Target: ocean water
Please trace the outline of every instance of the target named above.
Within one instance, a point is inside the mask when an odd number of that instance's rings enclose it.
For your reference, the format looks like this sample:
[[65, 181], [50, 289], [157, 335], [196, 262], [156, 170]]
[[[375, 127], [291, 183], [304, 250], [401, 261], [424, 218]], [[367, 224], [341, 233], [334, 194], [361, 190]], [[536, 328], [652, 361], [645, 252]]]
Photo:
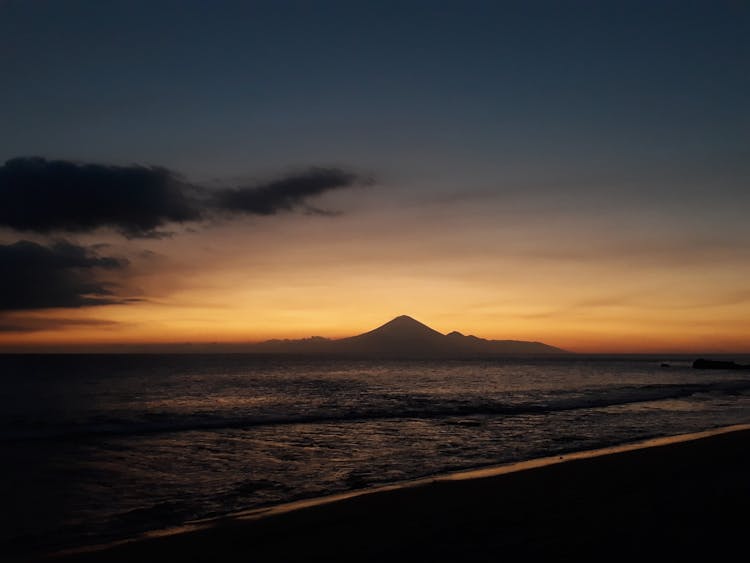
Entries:
[[228, 355], [0, 355], [0, 440], [3, 452], [0, 473], [0, 551], [22, 555], [101, 543], [246, 509], [453, 471], [516, 461], [750, 421], [750, 371], [703, 371], [690, 368], [691, 357], [615, 357], [520, 358], [482, 361], [355, 361]]

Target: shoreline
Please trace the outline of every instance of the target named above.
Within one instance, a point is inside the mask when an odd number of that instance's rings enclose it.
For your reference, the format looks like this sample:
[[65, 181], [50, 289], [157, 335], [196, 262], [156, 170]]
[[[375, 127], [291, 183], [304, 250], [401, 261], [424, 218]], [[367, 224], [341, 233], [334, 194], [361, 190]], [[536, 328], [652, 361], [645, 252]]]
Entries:
[[187, 522], [180, 526], [146, 532], [133, 537], [106, 543], [67, 549], [44, 555], [39, 561], [76, 560], [92, 556], [125, 550], [132, 546], [137, 547], [155, 541], [178, 542], [191, 536], [211, 533], [223, 529], [234, 529], [260, 522], [288, 518], [295, 518], [309, 510], [329, 510], [337, 505], [375, 498], [383, 495], [405, 493], [421, 489], [438, 488], [455, 483], [488, 482], [507, 475], [520, 474], [561, 466], [574, 462], [593, 461], [633, 452], [637, 453], [682, 444], [687, 444], [705, 439], [734, 434], [750, 433], [750, 423], [720, 427], [691, 433], [645, 439], [591, 450], [575, 451], [562, 454], [503, 464], [438, 474], [399, 482], [268, 506], [243, 510], [225, 515]]

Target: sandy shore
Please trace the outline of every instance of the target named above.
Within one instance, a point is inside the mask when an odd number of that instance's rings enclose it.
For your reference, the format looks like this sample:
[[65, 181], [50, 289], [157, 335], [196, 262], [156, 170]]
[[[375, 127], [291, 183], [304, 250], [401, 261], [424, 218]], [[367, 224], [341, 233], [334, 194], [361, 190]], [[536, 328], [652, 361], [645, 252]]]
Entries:
[[59, 562], [232, 561], [262, 562], [323, 561], [419, 561], [588, 560], [734, 560], [733, 551], [746, 556], [750, 500], [750, 430], [742, 429], [718, 435], [624, 451], [600, 452], [594, 456], [568, 456], [560, 464], [551, 459], [517, 471], [498, 470], [424, 481], [416, 486], [386, 490], [290, 510], [248, 513], [244, 518], [235, 517], [205, 524], [183, 533], [145, 539], [87, 553], [70, 554], [52, 559]]

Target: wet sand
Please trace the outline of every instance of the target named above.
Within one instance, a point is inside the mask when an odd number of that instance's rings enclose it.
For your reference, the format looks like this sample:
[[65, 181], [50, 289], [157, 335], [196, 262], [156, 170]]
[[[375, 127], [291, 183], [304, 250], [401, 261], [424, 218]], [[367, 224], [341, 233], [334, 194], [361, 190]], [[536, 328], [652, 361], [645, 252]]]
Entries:
[[211, 562], [418, 561], [510, 561], [519, 559], [548, 561], [715, 560], [744, 560], [748, 550], [747, 530], [750, 519], [750, 430], [743, 429], [709, 437], [624, 451], [600, 452], [593, 457], [572, 455], [506, 473], [507, 469], [459, 475], [318, 504], [301, 508], [258, 512], [202, 524], [193, 530], [126, 543], [101, 550], [55, 557], [54, 562], [132, 562], [171, 561]]

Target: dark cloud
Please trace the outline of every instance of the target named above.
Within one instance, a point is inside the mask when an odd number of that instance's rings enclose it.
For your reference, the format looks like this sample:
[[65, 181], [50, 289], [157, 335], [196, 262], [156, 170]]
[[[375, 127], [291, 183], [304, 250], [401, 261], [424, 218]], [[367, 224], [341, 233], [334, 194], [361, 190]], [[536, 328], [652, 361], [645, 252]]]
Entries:
[[190, 187], [172, 172], [164, 168], [136, 166], [111, 166], [96, 164], [84, 164], [39, 158], [17, 158], [7, 161], [0, 169], [0, 224], [18, 231], [29, 231], [43, 234], [62, 231], [71, 232], [85, 232], [106, 226], [118, 230], [129, 236], [141, 236], [151, 234], [166, 224], [193, 221], [201, 218], [200, 210], [195, 206]]
[[127, 261], [111, 257], [100, 256], [91, 249], [62, 241], [46, 246], [23, 240], [9, 245], [0, 245], [0, 311], [13, 311], [63, 307], [68, 308], [119, 303], [125, 302], [113, 295], [109, 284], [100, 280], [103, 271], [120, 271], [127, 267]]
[[[331, 190], [349, 187], [362, 183], [363, 179], [352, 173], [333, 168], [313, 168], [304, 173], [290, 176], [258, 186], [233, 188], [218, 190], [211, 199], [211, 206], [232, 213], [239, 213], [263, 215], [269, 215], [291, 210], [303, 204], [307, 199]], [[327, 214], [328, 213], [305, 205], [307, 211]]]
[[0, 333], [7, 332], [34, 332], [56, 330], [73, 326], [84, 327], [110, 328], [120, 324], [114, 321], [99, 319], [81, 319], [59, 318], [13, 318], [0, 320]]
[[129, 237], [150, 237], [164, 235], [163, 229], [170, 225], [201, 221], [215, 214], [228, 215], [270, 215], [299, 208], [316, 213], [326, 213], [310, 206], [307, 200], [328, 191], [367, 183], [361, 176], [335, 168], [315, 168], [260, 185], [214, 189], [189, 183], [172, 171], [161, 167], [100, 165], [38, 158], [15, 158], [0, 166], [0, 225], [18, 231], [45, 234], [60, 232], [88, 232], [101, 228], [111, 228]]

